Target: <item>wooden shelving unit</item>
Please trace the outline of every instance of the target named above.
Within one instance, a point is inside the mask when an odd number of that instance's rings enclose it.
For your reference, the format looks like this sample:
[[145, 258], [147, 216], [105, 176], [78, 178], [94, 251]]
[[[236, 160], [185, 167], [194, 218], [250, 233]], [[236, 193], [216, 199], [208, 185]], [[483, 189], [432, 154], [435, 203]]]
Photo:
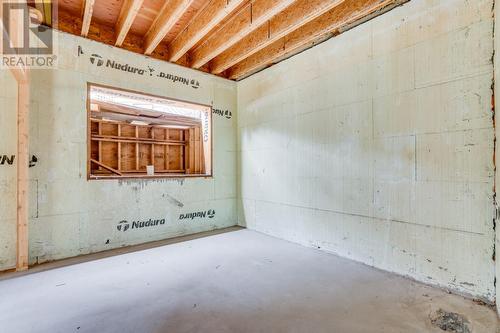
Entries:
[[108, 176], [115, 177], [140, 177], [147, 176], [147, 165], [154, 165], [155, 176], [179, 174], [188, 174], [193, 175], [205, 173], [203, 142], [201, 138], [201, 127], [197, 126], [184, 129], [163, 127], [163, 126], [134, 125], [129, 123], [96, 119], [90, 119], [90, 172], [89, 177], [100, 178]]

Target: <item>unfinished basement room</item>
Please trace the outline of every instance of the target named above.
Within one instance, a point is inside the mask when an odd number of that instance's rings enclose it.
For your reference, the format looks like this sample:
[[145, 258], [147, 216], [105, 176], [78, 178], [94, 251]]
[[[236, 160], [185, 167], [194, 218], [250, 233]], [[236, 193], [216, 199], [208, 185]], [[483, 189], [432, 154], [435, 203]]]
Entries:
[[500, 168], [500, 113], [495, 112], [500, 83], [500, 2], [493, 0], [0, 0], [0, 333], [500, 333], [500, 209]]

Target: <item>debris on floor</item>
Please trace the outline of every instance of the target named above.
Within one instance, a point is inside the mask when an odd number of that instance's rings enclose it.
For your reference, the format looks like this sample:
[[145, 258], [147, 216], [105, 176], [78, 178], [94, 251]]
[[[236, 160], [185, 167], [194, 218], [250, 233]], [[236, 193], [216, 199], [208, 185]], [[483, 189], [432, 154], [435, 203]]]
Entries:
[[438, 327], [444, 331], [460, 333], [471, 333], [470, 325], [467, 319], [461, 315], [456, 313], [444, 311], [443, 309], [440, 309], [430, 315], [430, 319], [432, 324]]

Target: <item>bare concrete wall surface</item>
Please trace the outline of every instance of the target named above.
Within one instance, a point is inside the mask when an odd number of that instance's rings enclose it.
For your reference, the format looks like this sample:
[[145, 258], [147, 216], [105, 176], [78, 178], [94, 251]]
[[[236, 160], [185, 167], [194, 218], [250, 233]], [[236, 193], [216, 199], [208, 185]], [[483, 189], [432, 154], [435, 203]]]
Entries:
[[493, 40], [493, 0], [413, 0], [403, 6], [240, 82], [238, 88], [239, 190], [239, 220], [241, 225], [281, 238], [334, 253], [377, 267], [493, 302], [495, 298], [494, 227], [494, 134], [492, 118]]
[[[204, 231], [236, 225], [236, 119], [213, 114], [214, 177], [181, 180], [107, 181], [86, 181], [87, 137], [86, 99], [88, 82], [105, 85], [210, 105], [219, 110], [229, 110], [234, 116], [236, 109], [236, 84], [232, 82], [80, 38], [59, 33], [59, 69], [33, 71], [31, 84], [30, 153], [37, 156], [39, 162], [30, 169], [30, 216], [29, 229], [30, 264], [42, 262]], [[0, 164], [0, 271], [15, 266], [16, 166]], [[16, 84], [10, 73], [5, 70], [0, 72], [0, 107], [0, 129], [2, 136], [0, 143], [0, 154], [16, 155]], [[148, 221], [165, 219], [165, 224], [124, 231], [117, 228], [119, 221]], [[180, 214], [203, 212], [215, 209], [215, 216], [180, 220]], [[121, 65], [144, 70], [143, 75], [107, 66], [109, 60]]]

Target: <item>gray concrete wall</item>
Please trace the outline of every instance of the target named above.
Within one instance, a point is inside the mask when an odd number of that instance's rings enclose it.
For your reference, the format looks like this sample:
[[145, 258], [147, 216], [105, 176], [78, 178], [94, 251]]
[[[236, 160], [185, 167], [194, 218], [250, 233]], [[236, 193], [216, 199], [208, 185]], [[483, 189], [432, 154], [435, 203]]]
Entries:
[[[68, 257], [235, 225], [236, 221], [236, 120], [213, 114], [214, 177], [207, 179], [124, 181], [113, 180], [101, 181], [86, 181], [87, 133], [86, 112], [87, 82], [96, 83], [194, 102], [212, 105], [217, 109], [230, 110], [234, 116], [236, 109], [236, 84], [232, 82], [87, 40], [59, 33], [59, 70], [33, 71], [31, 84], [30, 153], [36, 155], [40, 161], [30, 171], [30, 192], [29, 251], [31, 264]], [[16, 166], [0, 164], [0, 270], [15, 267]], [[4, 70], [0, 72], [0, 130], [2, 134], [0, 142], [0, 154], [16, 155], [16, 82], [8, 71]], [[145, 75], [137, 75], [103, 66], [99, 67], [89, 61], [93, 53], [131, 66], [146, 69]], [[117, 224], [121, 221], [144, 221], [166, 219], [166, 224], [147, 228], [118, 231]], [[158, 77], [160, 71], [199, 81], [201, 88], [195, 89], [190, 85]], [[179, 219], [181, 214], [207, 211], [211, 209], [216, 211], [214, 218]], [[149, 76], [148, 66], [154, 69], [153, 75]]]
[[494, 226], [494, 163], [494, 134], [492, 118], [493, 38], [492, 0], [413, 0], [407, 4], [245, 80], [238, 84], [239, 186], [239, 220], [242, 225], [281, 238], [327, 251], [396, 273], [479, 297], [490, 302], [495, 300]]

